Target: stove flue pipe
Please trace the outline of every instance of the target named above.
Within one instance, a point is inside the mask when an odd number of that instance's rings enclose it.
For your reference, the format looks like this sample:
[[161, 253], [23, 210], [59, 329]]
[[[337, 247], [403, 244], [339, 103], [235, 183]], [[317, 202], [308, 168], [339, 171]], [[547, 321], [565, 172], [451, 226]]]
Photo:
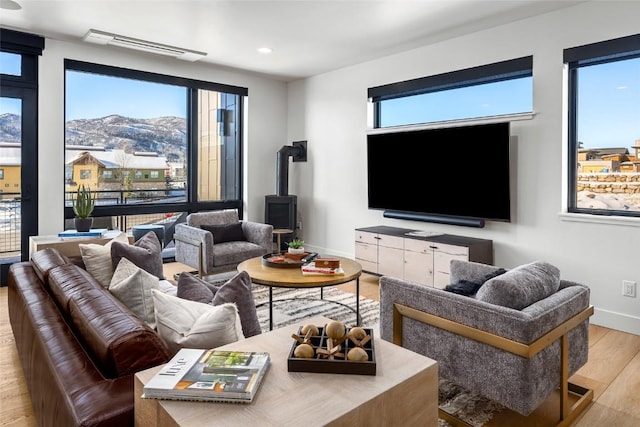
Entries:
[[276, 196], [288, 196], [288, 186], [289, 156], [293, 157], [293, 161], [306, 161], [306, 145], [307, 141], [296, 141], [290, 146], [284, 146], [277, 152], [277, 163], [276, 165], [277, 169], [276, 182], [277, 185]]

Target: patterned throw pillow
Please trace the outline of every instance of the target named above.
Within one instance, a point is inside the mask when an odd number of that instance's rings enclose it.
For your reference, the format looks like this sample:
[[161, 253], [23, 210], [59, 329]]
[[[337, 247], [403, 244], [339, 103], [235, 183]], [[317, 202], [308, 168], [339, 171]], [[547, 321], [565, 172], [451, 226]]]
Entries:
[[165, 294], [155, 288], [152, 292], [156, 317], [156, 325], [158, 333], [173, 355], [181, 348], [209, 349], [237, 341], [244, 338], [236, 306], [232, 303], [228, 303], [217, 306], [187, 300]]
[[249, 274], [243, 271], [238, 273], [220, 286], [213, 285], [189, 273], [181, 273], [177, 281], [177, 296], [181, 298], [213, 305], [220, 305], [226, 303], [233, 303], [237, 306], [242, 326], [243, 334], [246, 337], [257, 335], [262, 332], [258, 318], [254, 299], [252, 291], [252, 284]]
[[150, 231], [132, 245], [126, 244], [119, 242], [114, 242], [111, 248], [111, 259], [114, 270], [122, 258], [127, 258], [137, 266], [154, 275], [161, 280], [165, 279], [163, 272], [162, 247], [155, 233]]
[[79, 244], [80, 251], [85, 268], [104, 288], [108, 288], [114, 272], [114, 267], [111, 258], [111, 246], [117, 242], [121, 244], [128, 244], [129, 240], [125, 232], [120, 234], [104, 245], [96, 244]]
[[138, 267], [126, 258], [122, 258], [115, 270], [111, 281], [108, 290], [126, 306], [138, 317], [144, 321], [154, 330], [156, 326], [153, 297], [151, 291], [153, 289], [159, 289], [159, 279], [155, 276]]

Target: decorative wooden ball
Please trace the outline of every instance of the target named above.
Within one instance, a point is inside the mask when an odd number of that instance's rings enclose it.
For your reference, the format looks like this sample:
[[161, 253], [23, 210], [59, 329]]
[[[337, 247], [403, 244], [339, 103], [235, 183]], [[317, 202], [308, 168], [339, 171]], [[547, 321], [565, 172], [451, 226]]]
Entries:
[[330, 338], [335, 339], [339, 339], [345, 336], [346, 330], [344, 324], [338, 321], [332, 321], [326, 325], [326, 335]]
[[351, 328], [348, 334], [349, 338], [360, 340], [364, 339], [367, 334], [365, 330], [363, 328], [359, 327], [355, 327]]
[[312, 324], [305, 324], [301, 329], [301, 333], [304, 337], [310, 329], [311, 331], [311, 336], [318, 336], [319, 334], [319, 330], [317, 326]]
[[368, 356], [367, 352], [363, 349], [359, 347], [353, 347], [347, 354], [347, 356], [348, 360], [357, 361], [366, 361], [368, 360]]
[[304, 343], [297, 346], [294, 351], [294, 356], [297, 358], [313, 358], [315, 354], [315, 352], [312, 346], [308, 344]]

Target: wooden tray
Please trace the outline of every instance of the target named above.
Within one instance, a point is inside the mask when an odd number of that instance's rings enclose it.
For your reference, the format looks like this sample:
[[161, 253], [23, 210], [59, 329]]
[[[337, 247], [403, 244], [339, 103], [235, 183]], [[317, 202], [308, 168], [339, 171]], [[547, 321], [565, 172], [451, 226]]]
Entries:
[[[294, 357], [294, 352], [299, 343], [294, 340], [288, 357], [288, 372], [297, 372], [329, 373], [344, 374], [376, 375], [376, 366], [373, 329], [368, 328], [363, 328], [371, 338], [363, 347], [369, 356], [369, 361], [351, 361], [344, 358], [337, 358], [330, 360], [317, 355], [313, 358], [298, 358]], [[324, 333], [324, 327], [318, 326], [319, 331], [319, 335], [311, 337], [311, 344], [316, 348], [326, 348], [326, 341], [327, 337]], [[347, 354], [348, 351], [355, 346], [351, 340], [347, 339], [342, 345], [341, 353]], [[304, 336], [301, 332], [302, 326], [297, 331], [298, 336]], [[348, 333], [351, 328], [347, 328]]]
[[267, 254], [262, 257], [262, 264], [270, 267], [281, 268], [300, 268], [303, 264], [306, 258], [312, 255], [317, 255], [318, 254], [307, 252], [300, 256], [300, 258], [287, 258], [284, 253], [275, 253]]

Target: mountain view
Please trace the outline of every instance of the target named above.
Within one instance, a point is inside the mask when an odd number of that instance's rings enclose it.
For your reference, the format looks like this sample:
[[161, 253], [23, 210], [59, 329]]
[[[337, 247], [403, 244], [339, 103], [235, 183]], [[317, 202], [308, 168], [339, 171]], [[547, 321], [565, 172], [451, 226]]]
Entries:
[[[164, 155], [168, 161], [180, 162], [184, 160], [186, 149], [186, 120], [178, 117], [162, 117], [150, 119], [140, 119], [125, 117], [117, 115], [110, 115], [103, 118], [71, 120], [66, 123], [65, 135], [67, 145], [102, 146], [108, 149], [123, 149], [128, 152], [142, 151], [147, 152], [154, 152]], [[7, 142], [20, 142], [20, 119], [18, 115], [8, 113], [0, 115], [0, 141]]]

